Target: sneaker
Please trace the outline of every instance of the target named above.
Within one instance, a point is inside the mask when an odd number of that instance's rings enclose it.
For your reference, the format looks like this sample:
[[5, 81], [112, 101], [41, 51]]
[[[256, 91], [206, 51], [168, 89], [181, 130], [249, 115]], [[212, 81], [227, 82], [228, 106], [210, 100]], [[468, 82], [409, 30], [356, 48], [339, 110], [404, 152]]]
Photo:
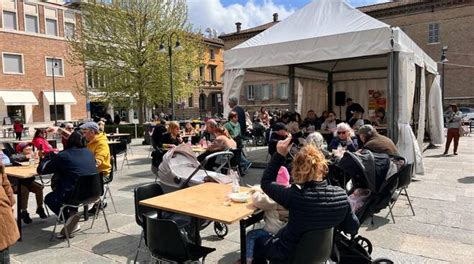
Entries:
[[[81, 228], [79, 224], [76, 224], [76, 225], [72, 231], [71, 233], [70, 231], [69, 238], [73, 238], [77, 232], [81, 230]], [[56, 238], [61, 239], [67, 238], [66, 237], [64, 229], [65, 228], [61, 229], [60, 234], [59, 232], [56, 236]]]
[[[99, 206], [95, 205], [88, 211], [89, 216], [90, 215], [95, 215], [96, 213], [97, 207]], [[105, 201], [101, 204], [100, 209], [105, 209], [107, 206], [107, 202], [106, 203]]]
[[57, 238], [65, 238], [66, 236], [66, 234], [65, 229], [67, 228], [69, 237], [73, 237], [74, 235], [72, 234], [80, 230], [80, 227], [78, 223], [80, 219], [80, 215], [81, 214], [77, 213], [68, 218], [64, 226], [66, 228], [63, 228], [59, 234], [58, 233]]
[[26, 211], [21, 211], [20, 216], [20, 217], [23, 221], [26, 224], [30, 224], [32, 223], [32, 219], [30, 218], [29, 213], [25, 210]]
[[39, 215], [41, 219], [44, 219], [48, 217], [45, 212], [44, 208], [42, 207], [38, 207], [36, 211], [36, 215], [37, 214]]

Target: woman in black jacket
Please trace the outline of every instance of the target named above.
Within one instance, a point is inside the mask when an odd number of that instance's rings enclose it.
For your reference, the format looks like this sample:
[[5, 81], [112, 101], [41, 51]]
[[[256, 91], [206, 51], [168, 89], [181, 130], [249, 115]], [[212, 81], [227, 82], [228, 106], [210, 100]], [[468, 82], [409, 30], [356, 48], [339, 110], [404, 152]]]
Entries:
[[292, 175], [294, 182], [289, 189], [275, 183], [279, 169], [284, 163], [290, 147], [291, 135], [286, 140], [278, 142], [277, 151], [273, 156], [262, 177], [261, 186], [264, 192], [272, 199], [289, 210], [288, 224], [274, 237], [263, 237], [258, 239], [255, 244], [254, 257], [253, 263], [266, 263], [265, 258], [273, 261], [286, 262], [294, 250], [303, 235], [308, 231], [337, 227], [346, 232], [356, 234], [360, 223], [357, 218], [352, 212], [345, 191], [339, 187], [328, 185], [327, 181], [324, 179], [328, 169], [326, 161], [322, 153], [313, 146], [305, 146], [298, 152], [293, 161]]

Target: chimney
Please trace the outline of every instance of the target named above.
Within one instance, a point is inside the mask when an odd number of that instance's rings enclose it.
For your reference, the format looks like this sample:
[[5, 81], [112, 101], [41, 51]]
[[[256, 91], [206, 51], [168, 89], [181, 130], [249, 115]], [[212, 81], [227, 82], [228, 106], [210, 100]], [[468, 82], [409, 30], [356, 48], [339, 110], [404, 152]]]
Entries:
[[278, 20], [278, 13], [274, 13], [273, 16], [273, 22], [277, 22]]
[[241, 27], [242, 23], [241, 22], [237, 22], [235, 23], [236, 27], [236, 31], [238, 34], [241, 30]]

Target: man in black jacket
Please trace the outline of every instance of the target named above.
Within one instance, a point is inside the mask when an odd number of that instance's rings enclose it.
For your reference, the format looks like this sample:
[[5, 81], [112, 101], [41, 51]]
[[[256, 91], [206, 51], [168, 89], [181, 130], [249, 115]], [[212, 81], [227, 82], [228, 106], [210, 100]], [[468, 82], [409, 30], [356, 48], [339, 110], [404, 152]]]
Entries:
[[[350, 118], [351, 119], [354, 112], [359, 112], [363, 115], [365, 112], [365, 111], [360, 104], [356, 103], [353, 103], [353, 102], [352, 98], [347, 98], [346, 103], [346, 122], [349, 122]], [[342, 117], [341, 118], [342, 120]]]

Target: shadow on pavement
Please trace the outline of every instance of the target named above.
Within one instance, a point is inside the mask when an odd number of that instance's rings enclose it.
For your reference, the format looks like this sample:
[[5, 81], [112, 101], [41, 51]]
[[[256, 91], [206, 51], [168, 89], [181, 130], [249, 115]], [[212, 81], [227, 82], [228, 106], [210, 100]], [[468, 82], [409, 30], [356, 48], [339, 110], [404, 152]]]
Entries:
[[474, 176], [467, 176], [462, 178], [461, 178], [457, 180], [459, 183], [470, 184], [474, 184]]
[[365, 227], [366, 229], [366, 231], [371, 231], [376, 230], [381, 227], [389, 223], [391, 221], [387, 218], [383, 217], [375, 215], [374, 214], [373, 221], [373, 226], [371, 223], [371, 218], [369, 218], [363, 223], [362, 223], [360, 227]]

